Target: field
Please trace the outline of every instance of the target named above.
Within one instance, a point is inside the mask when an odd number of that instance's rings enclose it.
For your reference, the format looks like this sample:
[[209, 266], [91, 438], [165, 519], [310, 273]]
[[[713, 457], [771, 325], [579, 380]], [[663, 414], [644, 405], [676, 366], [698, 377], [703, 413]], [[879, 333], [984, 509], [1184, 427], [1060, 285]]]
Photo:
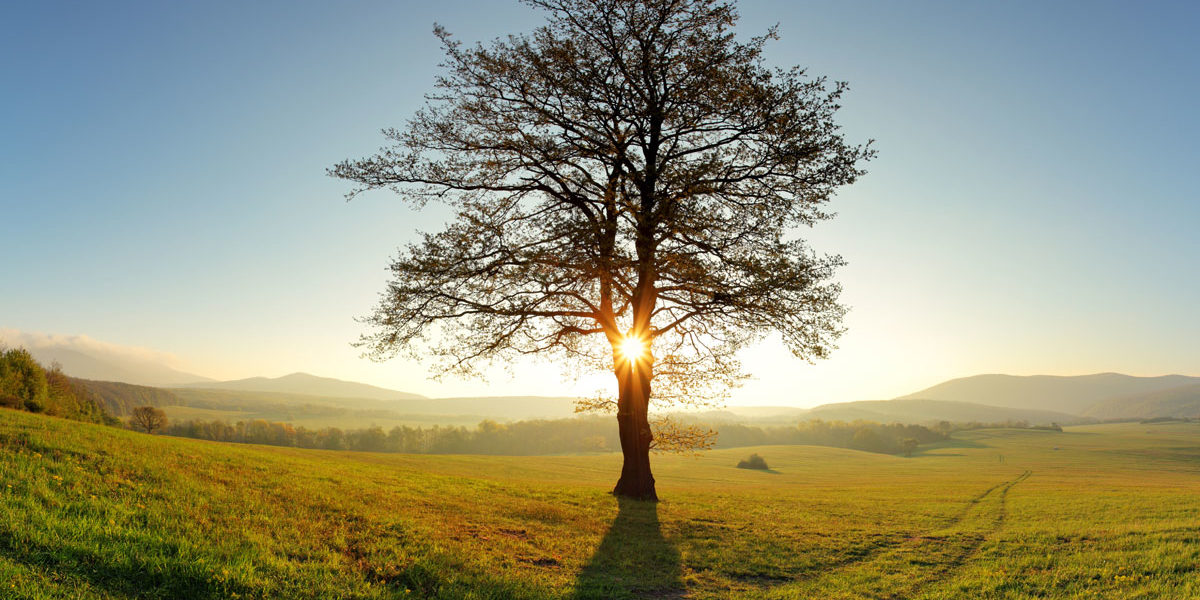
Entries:
[[[953, 440], [906, 458], [819, 447], [760, 447], [654, 458], [662, 503], [619, 502], [607, 493], [619, 467], [619, 456], [508, 457], [376, 455], [233, 445], [160, 437], [5, 410], [0, 414], [0, 596], [7, 598], [1200, 598], [1200, 424], [1120, 424], [1073, 427], [1066, 431], [986, 430], [958, 433]], [[733, 464], [755, 451], [768, 459], [770, 472], [735, 469]]]
[[241, 421], [265, 420], [269, 422], [285, 422], [297, 427], [320, 429], [331, 427], [346, 429], [362, 429], [378, 426], [386, 430], [399, 426], [428, 428], [435, 425], [473, 427], [485, 418], [477, 416], [429, 415], [401, 415], [394, 413], [359, 411], [351, 411], [336, 409], [321, 410], [322, 407], [310, 410], [281, 408], [275, 409], [237, 410], [170, 405], [161, 407], [173, 424], [188, 421], [223, 421], [229, 423]]

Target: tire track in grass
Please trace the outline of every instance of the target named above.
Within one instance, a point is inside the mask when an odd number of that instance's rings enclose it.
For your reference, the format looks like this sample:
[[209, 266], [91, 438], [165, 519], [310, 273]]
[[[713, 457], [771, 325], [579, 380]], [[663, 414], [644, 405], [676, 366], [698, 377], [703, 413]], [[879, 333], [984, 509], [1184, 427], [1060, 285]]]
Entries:
[[1026, 470], [1020, 476], [1004, 485], [1000, 492], [997, 512], [995, 516], [994, 526], [972, 544], [965, 545], [955, 560], [947, 564], [942, 568], [916, 581], [905, 594], [884, 596], [882, 598], [909, 598], [925, 590], [932, 584], [942, 581], [978, 555], [983, 543], [1001, 531], [1008, 516], [1007, 501], [1007, 494], [1016, 485], [1026, 480], [1032, 475], [1032, 471]]
[[925, 535], [912, 536], [890, 544], [882, 545], [861, 556], [826, 564], [820, 572], [764, 591], [772, 598], [869, 598], [875, 600], [895, 600], [912, 597], [930, 584], [940, 580], [966, 563], [975, 555], [986, 540], [1000, 530], [1007, 516], [1007, 494], [1011, 488], [1029, 477], [1033, 472], [1026, 471], [1017, 477], [993, 486], [970, 500], [965, 508], [946, 525]]

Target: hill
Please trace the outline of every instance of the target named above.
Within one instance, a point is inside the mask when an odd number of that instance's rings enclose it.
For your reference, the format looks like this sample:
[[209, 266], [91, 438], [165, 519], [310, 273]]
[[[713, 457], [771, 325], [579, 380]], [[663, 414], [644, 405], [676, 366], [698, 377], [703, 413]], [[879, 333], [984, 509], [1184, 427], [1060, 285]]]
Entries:
[[296, 394], [177, 388], [170, 391], [179, 399], [179, 406], [166, 408], [171, 420], [221, 420], [229, 422], [258, 419], [286, 422], [310, 428], [331, 427], [352, 428], [435, 425], [474, 426], [487, 419], [506, 422], [527, 419], [567, 418], [573, 416], [573, 398], [514, 397], [404, 400], [388, 401], [354, 398], [335, 398]]
[[111, 414], [118, 417], [127, 416], [133, 407], [146, 405], [164, 408], [172, 421], [201, 420], [205, 421], [218, 420], [229, 422], [261, 420], [285, 422], [310, 428], [335, 427], [352, 428], [434, 425], [474, 426], [484, 420], [513, 421], [532, 419], [560, 419], [574, 416], [572, 397], [500, 397], [432, 399], [421, 397], [397, 400], [335, 397], [311, 394], [198, 388], [158, 388], [113, 382], [72, 379], [78, 384], [88, 389]]
[[818, 418], [826, 420], [863, 420], [883, 422], [926, 423], [936, 421], [996, 423], [1025, 421], [1031, 424], [1073, 424], [1088, 421], [1083, 417], [1055, 411], [1002, 407], [954, 401], [918, 399], [914, 398], [879, 401], [867, 401], [827, 404], [812, 409], [804, 416], [808, 419]]
[[124, 417], [129, 415], [133, 408], [140, 406], [150, 406], [161, 407], [178, 405], [182, 403], [180, 399], [169, 390], [155, 387], [135, 385], [121, 382], [100, 381], [72, 378], [73, 382], [89, 390], [92, 395], [111, 416], [118, 417]]
[[1114, 373], [1080, 376], [1035, 376], [983, 375], [954, 379], [899, 398], [953, 401], [1021, 409], [1047, 410], [1079, 415], [1087, 413], [1092, 407], [1109, 400], [1146, 394], [1192, 385], [1200, 384], [1200, 377], [1173, 375], [1154, 377], [1138, 377]]
[[[510, 457], [381, 455], [233, 445], [148, 435], [0, 409], [0, 596], [13, 599], [204, 598], [399, 598], [557, 600], [660, 598], [823, 598], [1098, 597], [1187, 598], [1200, 592], [1194, 545], [1194, 516], [1200, 509], [1198, 424], [1089, 426], [1064, 432], [993, 430], [966, 432], [911, 459], [830, 448], [772, 446], [653, 458], [663, 503], [619, 502], [607, 493], [620, 467], [620, 456]], [[770, 471], [739, 470], [735, 464], [752, 453], [766, 458]]]
[[1200, 418], [1200, 384], [1196, 384], [1133, 396], [1116, 398], [1101, 402], [1089, 408], [1086, 415], [1102, 419], [1129, 418], [1143, 419], [1162, 418]]
[[292, 394], [338, 398], [356, 398], [378, 400], [420, 400], [426, 398], [420, 395], [388, 389], [361, 383], [312, 375], [299, 372], [275, 378], [257, 377], [239, 380], [215, 382], [210, 381], [185, 385], [180, 387]]
[[860, 401], [826, 404], [808, 409], [782, 406], [731, 406], [724, 409], [691, 413], [680, 413], [675, 416], [690, 422], [723, 423], [741, 423], [761, 425], [782, 425], [819, 419], [829, 421], [851, 421], [860, 420], [884, 423], [931, 424], [939, 421], [988, 423], [1025, 422], [1034, 425], [1054, 423], [1067, 424], [1090, 422], [1091, 418], [1048, 410], [1018, 409], [952, 401], [916, 399], [897, 399], [877, 401]]
[[[574, 415], [573, 397], [537, 397], [533, 396], [441, 398], [435, 399], [420, 397], [406, 399], [384, 400], [356, 397], [340, 397], [309, 394], [198, 388], [176, 388], [171, 390], [179, 400], [180, 405], [203, 409], [292, 415], [299, 419], [311, 418], [306, 424], [316, 424], [323, 418], [335, 418], [342, 422], [336, 426], [345, 426], [352, 421], [366, 427], [373, 420], [384, 426], [388, 420], [450, 424], [475, 424], [484, 419], [507, 421], [527, 419], [567, 418]], [[296, 420], [277, 416], [262, 416], [270, 420]]]

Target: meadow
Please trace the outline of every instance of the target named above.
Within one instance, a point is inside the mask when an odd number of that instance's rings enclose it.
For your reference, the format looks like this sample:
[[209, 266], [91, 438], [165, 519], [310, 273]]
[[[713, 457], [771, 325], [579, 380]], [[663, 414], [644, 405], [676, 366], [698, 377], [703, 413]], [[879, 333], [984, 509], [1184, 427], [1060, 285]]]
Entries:
[[[1194, 423], [1112, 424], [1069, 427], [1064, 432], [996, 429], [961, 432], [908, 458], [824, 447], [766, 446], [653, 457], [662, 503], [620, 502], [608, 493], [620, 467], [620, 455], [530, 457], [376, 454], [225, 444], [159, 436], [2, 409], [0, 423], [0, 596], [8, 598], [906, 598], [1200, 598], [1200, 425]], [[737, 470], [734, 464], [754, 452], [766, 458], [770, 471]]]

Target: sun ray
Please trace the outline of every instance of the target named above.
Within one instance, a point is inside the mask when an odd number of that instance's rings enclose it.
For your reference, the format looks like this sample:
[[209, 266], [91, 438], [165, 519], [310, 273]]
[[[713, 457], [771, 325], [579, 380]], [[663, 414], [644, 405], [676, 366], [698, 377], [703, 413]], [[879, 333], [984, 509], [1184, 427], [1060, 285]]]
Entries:
[[633, 335], [626, 335], [621, 341], [619, 345], [619, 351], [622, 357], [634, 364], [641, 362], [648, 352], [647, 342], [639, 336]]

